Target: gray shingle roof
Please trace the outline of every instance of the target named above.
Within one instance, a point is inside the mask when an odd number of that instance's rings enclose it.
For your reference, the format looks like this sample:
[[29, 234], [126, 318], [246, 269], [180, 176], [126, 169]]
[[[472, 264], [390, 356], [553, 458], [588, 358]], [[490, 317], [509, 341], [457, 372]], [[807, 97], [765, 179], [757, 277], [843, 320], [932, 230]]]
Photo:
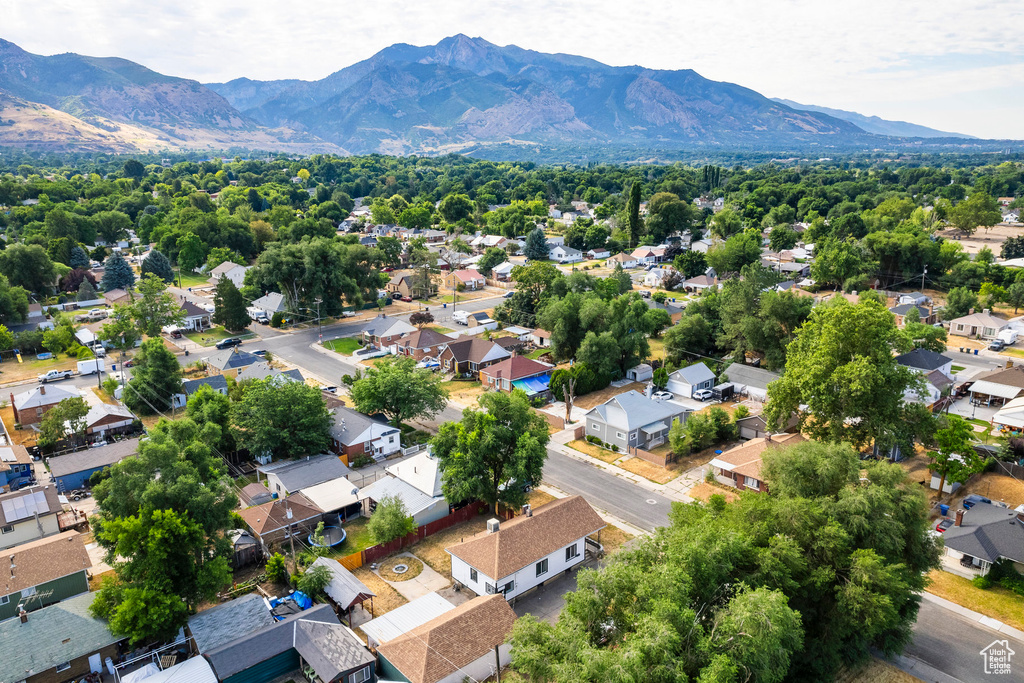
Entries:
[[301, 460], [278, 463], [258, 468], [261, 472], [277, 476], [288, 492], [292, 492], [341, 477], [345, 476], [352, 471], [337, 457], [330, 454], [310, 457]]
[[88, 609], [95, 597], [96, 593], [86, 593], [30, 613], [24, 625], [16, 618], [0, 621], [0, 641], [3, 645], [3, 655], [0, 659], [0, 681], [19, 681], [52, 668], [61, 663], [97, 652], [101, 649], [118, 641], [104, 622], [89, 615]]
[[359, 491], [359, 500], [370, 498], [378, 502], [387, 496], [395, 496], [402, 500], [409, 515], [413, 516], [434, 504], [437, 499], [426, 494], [410, 484], [400, 479], [393, 477], [385, 477], [376, 481]]
[[201, 388], [200, 387], [206, 385], [217, 391], [227, 392], [227, 378], [223, 375], [212, 376], [183, 381], [182, 385], [185, 395], [190, 396]]
[[253, 300], [251, 306], [258, 309], [273, 312], [282, 312], [285, 310], [284, 301], [284, 296], [279, 293], [272, 292], [262, 297]]
[[138, 451], [139, 438], [120, 441], [97, 448], [91, 448], [66, 455], [51, 458], [47, 460], [52, 476], [59, 477], [87, 470], [109, 466], [119, 462], [126, 457], [133, 455]]
[[401, 335], [416, 332], [417, 328], [402, 320], [381, 315], [364, 325], [362, 332], [367, 335], [379, 337]]
[[951, 362], [951, 359], [943, 355], [928, 349], [917, 348], [909, 352], [896, 357], [897, 363], [909, 367], [929, 371], [935, 370]]
[[672, 373], [672, 377], [683, 381], [691, 385], [696, 384], [710, 380], [714, 381], [716, 375], [702, 362], [700, 362], [680, 369]]
[[253, 593], [221, 604], [197, 614], [188, 620], [188, 625], [200, 653], [204, 654], [274, 624], [275, 620], [263, 599], [257, 594]]
[[781, 377], [780, 375], [761, 368], [758, 368], [748, 365], [734, 363], [728, 367], [725, 373], [730, 381], [736, 383], [761, 389], [766, 389], [769, 383]]
[[682, 405], [666, 401], [655, 401], [633, 390], [614, 397], [589, 411], [587, 415], [619, 429], [629, 431], [661, 421], [671, 424], [672, 419], [691, 411]]
[[221, 371], [245, 367], [254, 363], [263, 362], [263, 359], [258, 356], [234, 347], [235, 348], [226, 349], [213, 354], [206, 361], [211, 365]]
[[223, 680], [238, 673], [255, 666], [294, 647], [294, 625], [298, 620], [317, 621], [334, 624], [339, 623], [331, 607], [325, 604], [315, 606], [303, 612], [292, 615], [277, 623], [251, 633], [211, 651], [203, 653], [212, 666], [219, 680]]
[[376, 595], [347, 569], [336, 560], [331, 558], [320, 557], [310, 566], [325, 566], [331, 573], [332, 577], [331, 581], [325, 588], [325, 593], [333, 600], [345, 609], [367, 597]]
[[942, 534], [946, 546], [958, 551], [993, 563], [1002, 557], [1018, 562], [1024, 562], [1024, 523], [1019, 520], [1015, 511], [986, 503], [978, 503], [965, 513], [960, 527], [952, 526]]
[[906, 304], [902, 304], [889, 308], [889, 311], [898, 316], [906, 316], [912, 309], [916, 308], [921, 319], [927, 318], [930, 314], [930, 312], [926, 307], [917, 305], [912, 303], [908, 303]]
[[53, 405], [64, 399], [81, 397], [81, 393], [51, 385], [40, 385], [14, 397], [14, 405], [19, 411], [31, 408]]
[[373, 663], [375, 659], [361, 642], [344, 625], [301, 619], [294, 624], [294, 646], [304, 660], [310, 664], [322, 681], [332, 681], [341, 674]]

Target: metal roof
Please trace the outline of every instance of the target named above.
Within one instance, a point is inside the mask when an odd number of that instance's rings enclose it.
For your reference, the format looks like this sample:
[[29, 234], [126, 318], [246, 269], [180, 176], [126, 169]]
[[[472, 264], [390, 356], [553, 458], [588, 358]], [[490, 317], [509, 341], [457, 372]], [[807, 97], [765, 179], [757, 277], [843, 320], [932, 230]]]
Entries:
[[388, 496], [395, 496], [403, 501], [408, 515], [413, 516], [433, 505], [440, 498], [429, 496], [407, 482], [393, 477], [387, 477], [378, 480], [368, 486], [360, 490], [359, 499], [364, 500], [368, 498], [379, 501]]
[[371, 645], [381, 644], [400, 636], [455, 608], [455, 606], [435, 592], [431, 592], [397, 608], [360, 626], [361, 630], [366, 634]]
[[49, 458], [46, 463], [50, 466], [51, 475], [55, 478], [79, 472], [110, 466], [136, 453], [140, 439], [134, 438], [120, 441], [97, 448], [89, 448], [85, 450], [61, 456]]
[[970, 389], [971, 393], [981, 394], [1008, 399], [1013, 399], [1020, 395], [1024, 390], [1018, 387], [1010, 386], [989, 381], [982, 380], [973, 383]]
[[333, 577], [324, 590], [328, 596], [345, 610], [355, 604], [376, 594], [371, 590], [335, 559], [320, 557], [310, 566], [326, 566]]
[[324, 512], [331, 512], [348, 506], [358, 502], [358, 488], [343, 476], [301, 490], [302, 494]]

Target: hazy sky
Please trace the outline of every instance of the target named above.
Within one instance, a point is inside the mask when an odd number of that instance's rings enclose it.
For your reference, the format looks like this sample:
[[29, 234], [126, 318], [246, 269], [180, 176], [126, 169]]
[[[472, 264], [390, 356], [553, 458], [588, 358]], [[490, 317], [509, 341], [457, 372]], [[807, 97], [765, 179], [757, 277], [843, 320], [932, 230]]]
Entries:
[[427, 2], [384, 0], [333, 0], [167, 2], [155, 0], [0, 0], [0, 36], [40, 55], [67, 52], [127, 58], [164, 73], [210, 82], [245, 76], [257, 79], [297, 78], [316, 79], [365, 58], [392, 43], [432, 44], [456, 32], [479, 36], [497, 44], [582, 55], [613, 65], [637, 64], [657, 69], [693, 69], [708, 78], [738, 83], [770, 96], [856, 111], [983, 137], [1024, 139], [1024, 3], [1020, 0], [721, 0], [701, 3], [683, 0], [434, 0]]

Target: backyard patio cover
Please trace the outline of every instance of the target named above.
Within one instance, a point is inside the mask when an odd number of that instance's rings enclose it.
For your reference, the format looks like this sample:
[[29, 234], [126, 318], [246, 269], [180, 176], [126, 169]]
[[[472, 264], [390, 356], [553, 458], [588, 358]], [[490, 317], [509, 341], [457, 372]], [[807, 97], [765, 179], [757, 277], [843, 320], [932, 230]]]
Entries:
[[520, 380], [516, 380], [512, 383], [515, 388], [523, 389], [528, 394], [534, 394], [541, 393], [548, 390], [550, 378], [547, 374], [543, 376], [526, 378]]
[[981, 394], [1008, 399], [1016, 398], [1024, 389], [982, 380], [974, 383], [970, 389], [971, 393], [976, 394]]

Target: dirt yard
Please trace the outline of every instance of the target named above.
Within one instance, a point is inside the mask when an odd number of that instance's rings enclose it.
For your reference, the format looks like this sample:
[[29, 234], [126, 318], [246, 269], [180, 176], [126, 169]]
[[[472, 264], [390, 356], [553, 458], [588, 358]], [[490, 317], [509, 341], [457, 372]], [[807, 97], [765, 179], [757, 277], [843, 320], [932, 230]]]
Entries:
[[620, 452], [614, 452], [582, 440], [575, 440], [566, 444], [570, 447], [587, 455], [603, 461], [607, 463], [613, 463], [620, 458], [622, 458], [624, 454]]
[[975, 494], [981, 495], [992, 500], [1006, 503], [1010, 508], [1014, 508], [1024, 503], [1024, 481], [1017, 480], [1010, 476], [993, 472], [987, 472], [973, 478], [958, 491], [954, 499], [958, 502], [966, 495]]
[[578, 398], [574, 402], [574, 407], [586, 410], [591, 409], [603, 403], [613, 397], [631, 390], [636, 390], [642, 393], [646, 387], [645, 383], [637, 382], [633, 382], [622, 387], [609, 386], [599, 391], [592, 392]]
[[0, 409], [0, 414], [7, 432], [15, 444], [22, 445], [27, 447], [35, 444], [39, 433], [29, 428], [14, 430], [14, 423], [15, 425], [13, 406], [7, 405]]
[[371, 570], [367, 565], [352, 571], [353, 575], [376, 594], [373, 601], [374, 616], [379, 616], [395, 609], [408, 602], [403, 596]]
[[735, 491], [729, 490], [703, 482], [691, 488], [687, 495], [706, 503], [709, 502], [712, 495], [723, 495], [728, 503], [739, 499], [739, 494]]
[[643, 477], [655, 483], [666, 484], [682, 474], [685, 470], [680, 462], [669, 463], [667, 467], [659, 466], [637, 457], [628, 457], [615, 464], [625, 470]]
[[982, 228], [969, 237], [964, 237], [960, 231], [955, 229], [949, 229], [937, 232], [936, 234], [950, 240], [958, 241], [967, 253], [974, 254], [978, 253], [982, 248], [987, 247], [998, 256], [1003, 242], [1008, 238], [1024, 234], [1024, 226], [1001, 224], [990, 228]]

